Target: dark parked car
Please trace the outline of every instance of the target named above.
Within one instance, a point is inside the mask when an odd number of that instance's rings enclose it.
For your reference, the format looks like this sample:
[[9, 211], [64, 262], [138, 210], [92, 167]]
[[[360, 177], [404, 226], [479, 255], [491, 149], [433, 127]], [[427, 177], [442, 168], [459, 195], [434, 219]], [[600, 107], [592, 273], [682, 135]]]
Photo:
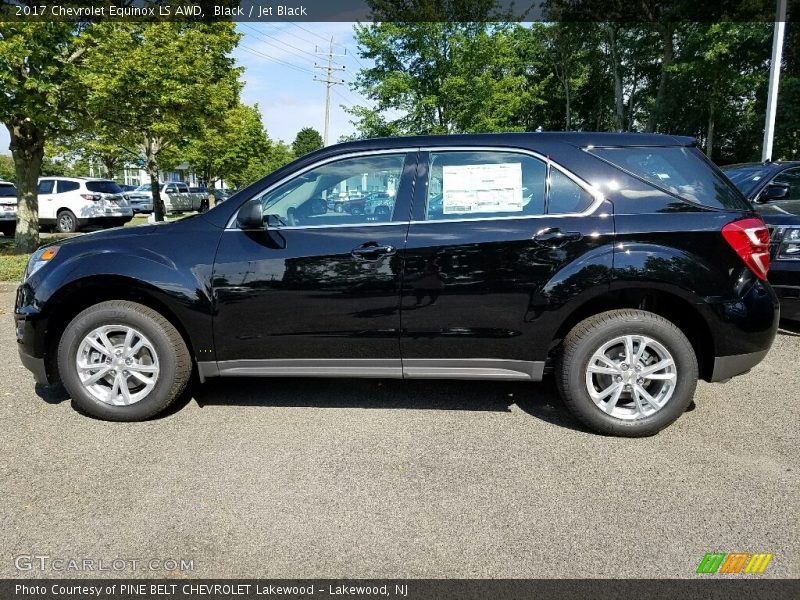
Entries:
[[765, 221], [770, 231], [771, 261], [769, 280], [780, 300], [782, 318], [800, 322], [800, 162], [768, 162], [762, 163], [739, 164], [723, 167], [723, 171], [752, 202], [756, 210]]
[[[81, 410], [107, 420], [140, 420], [160, 413], [182, 393], [195, 369], [201, 381], [216, 376], [438, 378], [538, 381], [551, 372], [568, 407], [585, 425], [604, 433], [629, 436], [652, 435], [678, 418], [690, 404], [698, 378], [719, 382], [747, 371], [764, 358], [777, 332], [778, 302], [767, 281], [768, 231], [741, 193], [697, 150], [691, 138], [639, 134], [535, 133], [375, 139], [332, 146], [307, 155], [278, 170], [208, 212], [172, 223], [102, 232], [42, 248], [31, 257], [15, 304], [16, 328], [21, 360], [41, 382], [61, 380]], [[392, 204], [382, 217], [330, 212], [326, 202], [336, 191], [358, 185], [384, 188]]]

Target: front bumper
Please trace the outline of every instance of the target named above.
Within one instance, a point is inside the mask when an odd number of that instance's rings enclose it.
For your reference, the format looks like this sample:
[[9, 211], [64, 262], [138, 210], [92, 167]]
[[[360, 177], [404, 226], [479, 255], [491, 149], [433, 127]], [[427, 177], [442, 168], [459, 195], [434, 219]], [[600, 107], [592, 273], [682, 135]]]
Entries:
[[22, 365], [32, 373], [36, 382], [42, 384], [48, 385], [50, 382], [48, 378], [46, 366], [44, 358], [37, 358], [26, 353], [21, 346], [18, 346], [18, 351]]
[[770, 283], [779, 299], [781, 308], [781, 318], [800, 322], [800, 260], [773, 260], [770, 265], [769, 278]]

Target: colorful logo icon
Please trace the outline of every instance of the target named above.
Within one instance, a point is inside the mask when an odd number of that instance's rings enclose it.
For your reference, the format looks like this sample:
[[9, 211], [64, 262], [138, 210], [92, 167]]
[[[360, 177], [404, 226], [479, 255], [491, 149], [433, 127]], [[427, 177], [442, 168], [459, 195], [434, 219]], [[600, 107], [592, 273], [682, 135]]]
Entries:
[[726, 553], [719, 552], [715, 553], [706, 553], [695, 572], [705, 574], [718, 573], [733, 574], [744, 573], [759, 574], [763, 573], [773, 557], [773, 553]]

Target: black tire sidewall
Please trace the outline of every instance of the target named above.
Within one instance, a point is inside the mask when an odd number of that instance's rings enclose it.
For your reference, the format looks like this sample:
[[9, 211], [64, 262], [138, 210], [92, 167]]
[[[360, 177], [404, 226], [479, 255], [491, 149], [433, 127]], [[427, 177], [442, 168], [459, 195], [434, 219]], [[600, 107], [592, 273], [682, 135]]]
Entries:
[[[162, 411], [172, 402], [170, 391], [177, 373], [175, 350], [167, 332], [161, 324], [147, 316], [125, 307], [117, 307], [106, 304], [92, 307], [79, 314], [67, 327], [60, 342], [58, 352], [58, 364], [60, 376], [74, 403], [86, 413], [103, 419], [122, 421], [147, 419]], [[98, 327], [111, 324], [131, 326], [145, 335], [153, 345], [158, 356], [160, 373], [154, 389], [143, 400], [127, 406], [113, 406], [95, 399], [82, 385], [76, 371], [75, 361], [80, 343], [89, 332]]]
[[[68, 210], [63, 211], [59, 212], [56, 218], [56, 224], [55, 228], [57, 232], [64, 233], [72, 233], [77, 231], [78, 227], [77, 220], [75, 216], [72, 212]], [[68, 230], [62, 229], [60, 225], [61, 223], [61, 219], [63, 215], [67, 215], [71, 218], [72, 222], [72, 228]]]
[[[645, 315], [635, 319], [616, 318], [604, 325], [595, 326], [586, 336], [582, 337], [573, 352], [571, 364], [562, 363], [562, 379], [568, 389], [561, 392], [569, 396], [568, 406], [585, 424], [603, 433], [627, 436], [642, 436], [653, 435], [676, 420], [685, 412], [693, 397], [697, 382], [698, 370], [695, 354], [691, 344], [682, 333], [669, 323], [658, 318], [649, 318]], [[656, 413], [643, 419], [627, 420], [614, 417], [603, 412], [593, 401], [586, 388], [585, 375], [589, 360], [596, 350], [610, 340], [623, 335], [645, 335], [664, 345], [675, 361], [678, 374], [676, 387], [668, 403]]]

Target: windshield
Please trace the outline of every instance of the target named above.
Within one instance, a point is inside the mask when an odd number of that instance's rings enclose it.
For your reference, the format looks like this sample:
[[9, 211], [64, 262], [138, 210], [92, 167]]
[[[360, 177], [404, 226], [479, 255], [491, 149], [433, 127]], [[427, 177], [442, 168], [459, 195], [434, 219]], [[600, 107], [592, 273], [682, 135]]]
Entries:
[[722, 169], [725, 174], [740, 191], [748, 197], [758, 184], [766, 175], [763, 167], [757, 166], [750, 166], [746, 167], [735, 167]]
[[11, 184], [0, 184], [0, 197], [4, 198], [8, 198], [15, 197], [17, 195], [15, 186]]
[[110, 181], [86, 181], [86, 189], [91, 192], [111, 194], [121, 194], [122, 190], [116, 182]]
[[149, 184], [143, 184], [139, 186], [135, 189], [135, 191], [140, 192], [150, 192], [151, 190], [151, 184], [147, 183]]

